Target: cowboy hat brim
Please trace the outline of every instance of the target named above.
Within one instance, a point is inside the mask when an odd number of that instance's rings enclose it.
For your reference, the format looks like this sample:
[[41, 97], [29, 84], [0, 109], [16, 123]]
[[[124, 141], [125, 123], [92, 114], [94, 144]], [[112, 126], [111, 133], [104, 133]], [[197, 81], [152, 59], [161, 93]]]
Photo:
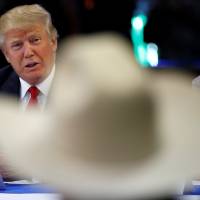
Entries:
[[[19, 171], [24, 175], [30, 175], [48, 183], [52, 183], [64, 192], [78, 196], [93, 197], [95, 196], [115, 198], [126, 197], [134, 197], [154, 195], [158, 195], [165, 192], [175, 192], [179, 183], [192, 177], [198, 176], [199, 172], [200, 162], [198, 158], [200, 147], [199, 143], [200, 135], [200, 127], [198, 123], [198, 117], [200, 114], [200, 109], [198, 105], [200, 100], [200, 96], [186, 86], [185, 82], [173, 79], [166, 79], [157, 81], [159, 83], [152, 91], [157, 107], [157, 138], [159, 141], [159, 146], [156, 152], [152, 154], [149, 158], [142, 163], [127, 167], [118, 169], [102, 167], [94, 164], [88, 163], [76, 157], [62, 149], [56, 137], [63, 137], [56, 123], [54, 116], [34, 111], [18, 114], [16, 106], [6, 101], [1, 100], [1, 111], [4, 122], [1, 126], [0, 142], [2, 149], [9, 161]], [[60, 139], [65, 141], [65, 145], [71, 144], [69, 133], [66, 128], [64, 138]], [[73, 144], [75, 149], [77, 144]], [[9, 125], [12, 121], [12, 126]]]
[[[0, 104], [1, 116], [0, 120], [5, 122], [0, 126], [0, 144], [2, 151], [17, 171], [28, 176], [33, 176], [38, 179], [54, 185], [62, 191], [77, 197], [86, 198], [98, 197], [103, 198], [117, 198], [142, 197], [170, 192], [176, 192], [177, 185], [186, 179], [198, 176], [200, 165], [198, 157], [199, 149], [200, 129], [199, 122], [200, 110], [199, 106], [200, 94], [196, 91], [192, 91], [188, 79], [181, 76], [153, 75], [153, 77], [140, 73], [130, 50], [121, 40], [116, 44], [117, 38], [113, 35], [104, 40], [95, 38], [83, 40], [75, 40], [75, 48], [71, 45], [67, 46], [71, 60], [64, 56], [62, 65], [66, 65], [66, 60], [70, 60], [67, 66], [71, 65], [72, 73], [68, 68], [57, 73], [59, 81], [55, 83], [54, 96], [51, 103], [51, 108], [41, 113], [34, 110], [19, 114], [17, 107], [14, 103], [2, 99]], [[113, 46], [113, 36], [115, 41]], [[69, 74], [68, 79], [65, 74]]]

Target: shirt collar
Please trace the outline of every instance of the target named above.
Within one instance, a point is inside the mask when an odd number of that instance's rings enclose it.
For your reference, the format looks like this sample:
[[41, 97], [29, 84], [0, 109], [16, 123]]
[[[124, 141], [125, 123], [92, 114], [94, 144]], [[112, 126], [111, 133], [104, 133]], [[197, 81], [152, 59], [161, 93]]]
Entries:
[[[50, 74], [49, 75], [45, 80], [40, 83], [35, 85], [41, 92], [43, 94], [46, 96], [48, 95], [51, 85], [55, 72], [55, 64], [52, 69]], [[26, 94], [27, 90], [32, 86], [20, 77], [21, 89], [20, 96], [22, 100]]]

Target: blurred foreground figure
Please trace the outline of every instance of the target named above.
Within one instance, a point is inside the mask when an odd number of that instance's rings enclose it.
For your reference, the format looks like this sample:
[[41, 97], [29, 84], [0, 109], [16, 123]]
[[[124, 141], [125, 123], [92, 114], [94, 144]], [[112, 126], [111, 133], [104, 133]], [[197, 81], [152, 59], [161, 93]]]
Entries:
[[10, 164], [23, 175], [28, 175], [53, 185], [65, 194], [78, 199], [159, 199], [166, 196], [176, 194], [179, 184], [186, 180], [199, 175], [200, 163], [199, 157], [200, 145], [200, 128], [199, 123], [200, 109], [199, 105], [200, 95], [191, 90], [190, 80], [179, 75], [158, 75], [147, 74], [139, 69], [132, 54], [132, 50], [127, 41], [119, 36], [112, 34], [97, 35], [74, 38], [63, 44], [58, 61], [59, 67], [48, 110], [42, 113], [32, 110], [26, 113], [19, 113], [12, 101], [1, 100], [0, 108], [2, 119], [5, 123], [0, 126], [0, 146]]

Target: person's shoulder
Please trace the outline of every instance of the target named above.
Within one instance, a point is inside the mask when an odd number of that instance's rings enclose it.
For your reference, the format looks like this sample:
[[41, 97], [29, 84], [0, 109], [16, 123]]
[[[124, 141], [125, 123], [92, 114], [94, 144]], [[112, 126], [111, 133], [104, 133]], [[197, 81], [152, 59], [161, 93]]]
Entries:
[[15, 73], [13, 69], [10, 65], [7, 65], [1, 68], [0, 69], [0, 84], [8, 79], [11, 75]]
[[16, 73], [10, 65], [6, 65], [8, 66], [5, 66], [1, 68], [0, 69], [0, 90], [1, 92], [2, 88], [7, 87], [7, 85], [10, 85], [10, 82], [14, 82], [12, 81], [17, 82], [14, 80], [18, 80], [18, 77]]
[[17, 96], [19, 96], [20, 87], [20, 83], [18, 75], [16, 73], [10, 65], [7, 65], [7, 66], [0, 68], [0, 93], [3, 94], [3, 93], [6, 94]]
[[0, 68], [0, 78], [2, 76], [9, 75], [14, 72], [13, 68], [9, 65], [7, 65], [5, 66]]
[[196, 77], [192, 80], [192, 85], [193, 87], [197, 87], [200, 88], [200, 75]]
[[3, 74], [9, 74], [13, 72], [14, 71], [12, 67], [10, 65], [6, 65], [6, 66], [0, 68], [0, 75]]

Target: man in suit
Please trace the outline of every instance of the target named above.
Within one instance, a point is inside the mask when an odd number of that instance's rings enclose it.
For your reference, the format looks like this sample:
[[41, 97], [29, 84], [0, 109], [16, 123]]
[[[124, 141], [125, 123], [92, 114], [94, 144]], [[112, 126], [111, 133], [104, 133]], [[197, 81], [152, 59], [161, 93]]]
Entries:
[[[54, 75], [55, 69], [55, 59], [57, 47], [57, 32], [54, 26], [53, 26], [49, 12], [39, 5], [35, 4], [31, 5], [26, 5], [18, 6], [6, 12], [0, 18], [0, 47], [6, 59], [10, 65], [7, 66], [0, 69], [0, 93], [15, 96], [21, 101], [21, 105], [25, 108], [27, 107], [33, 98], [30, 88], [36, 89], [37, 96], [34, 97], [37, 101], [37, 104], [42, 107], [45, 105]], [[6, 173], [5, 167], [0, 167], [0, 173], [5, 175], [6, 178], [10, 178], [11, 173]]]
[[27, 106], [31, 98], [31, 92], [29, 88], [36, 87], [37, 91], [37, 97], [38, 103], [44, 106], [50, 89], [55, 69], [55, 59], [57, 47], [57, 32], [54, 26], [53, 26], [49, 12], [39, 5], [34, 4], [32, 5], [26, 5], [18, 6], [8, 11], [0, 17], [0, 47], [6, 59], [10, 65], [5, 67], [0, 70], [0, 92], [17, 96], [25, 108]]

